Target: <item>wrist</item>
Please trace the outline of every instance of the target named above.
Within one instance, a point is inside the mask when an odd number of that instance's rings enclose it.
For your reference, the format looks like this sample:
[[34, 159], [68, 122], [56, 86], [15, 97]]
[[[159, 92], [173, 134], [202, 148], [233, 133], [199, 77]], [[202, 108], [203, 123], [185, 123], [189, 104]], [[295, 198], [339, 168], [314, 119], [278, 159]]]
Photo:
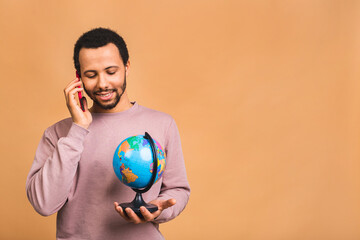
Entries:
[[75, 140], [74, 141], [73, 145], [79, 146], [80, 144], [81, 146], [86, 137], [89, 132], [90, 131], [77, 124], [73, 122], [72, 125], [69, 130], [68, 135], [67, 133], [67, 138], [71, 139]]
[[86, 123], [79, 123], [74, 121], [74, 125], [75, 123], [76, 125], [85, 129], [89, 129], [88, 128], [90, 124]]

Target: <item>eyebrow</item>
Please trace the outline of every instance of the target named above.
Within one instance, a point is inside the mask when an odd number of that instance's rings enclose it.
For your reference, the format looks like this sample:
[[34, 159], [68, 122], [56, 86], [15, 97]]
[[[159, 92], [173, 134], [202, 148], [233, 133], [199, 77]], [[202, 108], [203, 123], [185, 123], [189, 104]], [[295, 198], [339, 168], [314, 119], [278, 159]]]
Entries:
[[[106, 70], [112, 68], [119, 68], [119, 66], [110, 66], [108, 67], [107, 67], [103, 70]], [[88, 70], [84, 71], [84, 74], [90, 72], [97, 72], [94, 70]]]

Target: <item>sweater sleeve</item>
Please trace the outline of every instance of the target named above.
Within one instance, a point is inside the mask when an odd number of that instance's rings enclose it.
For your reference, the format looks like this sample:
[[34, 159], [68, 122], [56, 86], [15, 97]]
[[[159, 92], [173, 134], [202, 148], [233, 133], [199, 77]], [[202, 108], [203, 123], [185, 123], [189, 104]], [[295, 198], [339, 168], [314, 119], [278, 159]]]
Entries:
[[43, 216], [48, 216], [56, 212], [65, 204], [71, 189], [74, 177], [76, 173], [78, 164], [83, 150], [83, 142], [88, 132], [89, 131], [73, 123], [72, 124], [66, 136], [58, 139], [55, 135], [54, 126], [47, 129], [44, 133], [41, 139], [36, 152], [34, 161], [26, 181], [26, 190], [28, 199], [36, 211]]
[[189, 199], [190, 193], [190, 187], [187, 178], [184, 160], [182, 150], [179, 132], [176, 123], [172, 118], [172, 121], [167, 132], [167, 143], [165, 144], [166, 160], [166, 167], [163, 176], [162, 186], [160, 192], [158, 199], [162, 199], [166, 200], [172, 198], [176, 199], [176, 204], [173, 206], [164, 210], [153, 222], [160, 223], [166, 222], [174, 218], [180, 214], [184, 209]]

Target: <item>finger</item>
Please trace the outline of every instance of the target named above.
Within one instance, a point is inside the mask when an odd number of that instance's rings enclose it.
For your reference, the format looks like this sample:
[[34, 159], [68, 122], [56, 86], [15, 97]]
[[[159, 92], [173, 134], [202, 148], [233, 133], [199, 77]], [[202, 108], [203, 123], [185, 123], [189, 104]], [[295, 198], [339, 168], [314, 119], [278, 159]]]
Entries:
[[160, 206], [162, 210], [166, 209], [176, 204], [176, 200], [173, 198], [171, 199], [169, 199], [163, 202], [161, 202]]
[[73, 82], [73, 80], [69, 85], [65, 87], [64, 91], [67, 92], [68, 92], [72, 89], [76, 87], [80, 87], [82, 83], [81, 81], [77, 81]]
[[145, 221], [151, 221], [157, 216], [153, 216], [153, 214], [149, 212], [147, 208], [143, 206], [141, 206], [140, 209], [140, 211], [143, 216]]
[[82, 86], [80, 82], [77, 82], [64, 89], [64, 93], [65, 97], [68, 97], [69, 94], [72, 90], [77, 88], [81, 88]]
[[121, 217], [123, 217], [126, 221], [131, 222], [131, 220], [127, 217], [123, 211], [122, 207], [116, 202], [114, 202], [115, 208], [115, 210], [119, 213]]
[[129, 218], [133, 223], [138, 224], [142, 222], [142, 221], [135, 213], [132, 209], [128, 208], [125, 209], [125, 210]]
[[75, 78], [71, 80], [68, 84], [68, 86], [75, 82], [79, 82], [80, 80], [80, 78], [76, 77]]
[[114, 207], [116, 211], [120, 213], [121, 210], [122, 212], [122, 210], [118, 203], [116, 202], [114, 202]]
[[74, 79], [68, 83], [68, 85], [64, 88], [66, 89], [73, 85], [75, 83], [81, 83], [80, 79], [78, 78], [76, 78]]
[[69, 86], [75, 82], [78, 82], [79, 80], [79, 78], [75, 77], [77, 78], [72, 79], [67, 85], [65, 88], [69, 87]]
[[84, 89], [82, 88], [78, 87], [80, 88], [75, 88], [71, 90], [68, 94], [67, 99], [69, 103], [73, 103], [75, 104], [76, 102], [75, 97], [77, 94], [77, 93], [82, 91]]
[[116, 202], [114, 202], [114, 207], [116, 211], [120, 213], [120, 210], [118, 208], [118, 203]]
[[162, 212], [163, 211], [159, 208], [158, 210], [152, 213], [153, 217], [153, 220], [157, 218]]
[[81, 91], [81, 89], [77, 91], [75, 90], [74, 92], [70, 92], [68, 98], [66, 99], [67, 105], [71, 113], [78, 112], [83, 112], [76, 99], [76, 95], [75, 97], [76, 92]]

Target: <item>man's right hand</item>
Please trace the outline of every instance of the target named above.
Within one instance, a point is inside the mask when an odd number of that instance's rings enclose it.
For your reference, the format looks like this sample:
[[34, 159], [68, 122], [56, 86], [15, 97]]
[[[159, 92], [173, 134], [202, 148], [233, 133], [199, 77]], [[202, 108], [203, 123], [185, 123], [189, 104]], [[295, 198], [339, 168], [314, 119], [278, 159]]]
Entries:
[[78, 78], [76, 78], [70, 82], [66, 87], [64, 90], [65, 97], [66, 99], [66, 103], [72, 118], [73, 122], [82, 127], [86, 129], [88, 128], [92, 121], [92, 117], [91, 114], [88, 109], [87, 103], [85, 98], [83, 96], [83, 102], [85, 111], [83, 112], [81, 108], [77, 102], [76, 98], [78, 98], [78, 92], [82, 91], [81, 83]]

